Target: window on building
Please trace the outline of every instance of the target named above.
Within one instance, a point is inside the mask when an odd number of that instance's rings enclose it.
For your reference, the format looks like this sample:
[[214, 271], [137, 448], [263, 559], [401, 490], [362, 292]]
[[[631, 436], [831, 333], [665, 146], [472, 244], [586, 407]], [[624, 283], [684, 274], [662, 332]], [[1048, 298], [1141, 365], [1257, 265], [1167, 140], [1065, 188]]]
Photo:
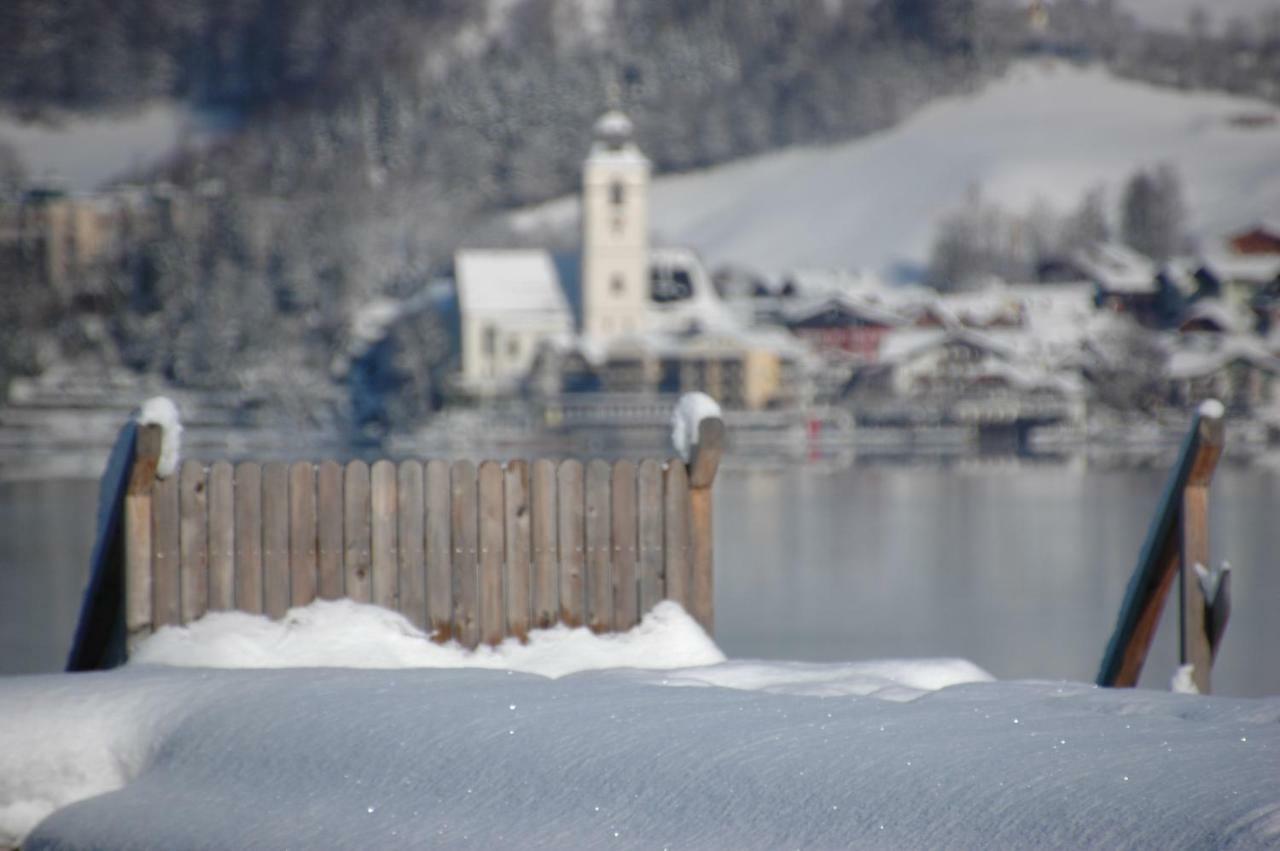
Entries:
[[483, 350], [486, 357], [491, 358], [496, 354], [497, 346], [497, 330], [495, 326], [490, 325], [485, 327], [483, 334]]
[[622, 206], [625, 200], [625, 188], [622, 182], [618, 181], [614, 181], [610, 187], [610, 201], [615, 206]]
[[512, 336], [507, 339], [506, 350], [508, 358], [513, 359], [519, 355], [520, 347], [519, 337]]
[[616, 274], [611, 277], [611, 290], [614, 295], [621, 296], [625, 291], [625, 281], [622, 275]]

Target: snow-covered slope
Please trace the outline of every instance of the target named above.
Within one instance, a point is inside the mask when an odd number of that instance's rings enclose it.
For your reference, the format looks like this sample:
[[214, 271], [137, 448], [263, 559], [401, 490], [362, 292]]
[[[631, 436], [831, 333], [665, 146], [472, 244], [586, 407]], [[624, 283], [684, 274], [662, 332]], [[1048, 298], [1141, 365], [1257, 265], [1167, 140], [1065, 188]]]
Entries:
[[[832, 266], [886, 270], [925, 261], [937, 217], [961, 205], [971, 187], [980, 187], [985, 198], [1024, 211], [1039, 198], [1063, 210], [1075, 205], [1087, 189], [1102, 182], [1117, 202], [1125, 179], [1137, 167], [1169, 161], [1181, 172], [1195, 234], [1207, 242], [1280, 210], [1280, 110], [1259, 101], [1206, 93], [1184, 93], [1117, 79], [1100, 68], [1079, 68], [1061, 63], [1022, 63], [975, 95], [939, 100], [890, 131], [836, 146], [792, 149], [654, 182], [651, 225], [661, 241], [692, 245], [713, 263], [732, 262], [774, 273], [799, 267]], [[562, 226], [577, 216], [576, 199], [562, 199], [514, 216], [516, 227]], [[1262, 115], [1276, 116], [1273, 124], [1243, 128], [1232, 119]]]
[[[816, 664], [728, 661], [676, 604], [665, 604], [634, 631], [613, 637], [560, 628], [477, 654], [431, 644], [398, 615], [343, 600], [294, 610], [281, 622], [230, 614], [210, 615], [191, 628], [166, 628], [147, 642], [141, 657], [170, 665], [136, 664], [108, 673], [0, 678], [0, 846], [19, 843], [26, 849], [438, 847], [828, 848], [1259, 847], [1280, 840], [1280, 699], [1228, 700], [1051, 682], [998, 683], [960, 659]], [[217, 670], [240, 662], [275, 670]]]

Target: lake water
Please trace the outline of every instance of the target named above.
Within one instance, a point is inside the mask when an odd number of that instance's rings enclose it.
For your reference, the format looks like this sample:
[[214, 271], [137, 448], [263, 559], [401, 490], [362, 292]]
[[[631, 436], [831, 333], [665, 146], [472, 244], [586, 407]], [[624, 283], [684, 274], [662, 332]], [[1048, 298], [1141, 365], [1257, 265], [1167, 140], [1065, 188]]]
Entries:
[[[716, 488], [716, 639], [729, 656], [824, 660], [961, 655], [1001, 677], [1093, 680], [1167, 471], [1161, 470], [1103, 470], [1065, 465], [962, 465], [947, 467], [850, 467], [828, 471], [805, 467], [774, 471], [724, 470]], [[0, 482], [0, 674], [60, 670], [73, 632], [92, 536], [96, 483], [83, 481]], [[1211, 558], [1231, 562], [1233, 611], [1213, 677], [1215, 693], [1238, 695], [1280, 694], [1280, 571], [1275, 563], [1280, 547], [1280, 470], [1223, 466], [1213, 480]], [[1141, 684], [1165, 689], [1176, 664], [1176, 602], [1171, 598]]]

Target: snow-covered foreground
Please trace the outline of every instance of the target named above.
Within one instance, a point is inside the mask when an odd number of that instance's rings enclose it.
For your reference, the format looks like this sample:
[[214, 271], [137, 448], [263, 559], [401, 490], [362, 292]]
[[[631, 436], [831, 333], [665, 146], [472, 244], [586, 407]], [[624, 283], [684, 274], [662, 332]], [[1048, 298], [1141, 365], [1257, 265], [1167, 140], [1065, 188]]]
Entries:
[[[349, 602], [298, 609], [284, 625], [223, 616], [156, 636], [143, 653], [153, 660], [224, 664], [243, 651], [258, 665], [317, 664], [312, 652], [331, 653], [330, 664], [360, 662], [359, 653], [390, 638], [397, 648], [363, 661], [375, 668], [303, 667], [252, 670], [137, 664], [116, 672], [0, 679], [0, 845], [26, 837], [23, 848], [214, 847], [294, 848], [444, 846], [667, 847], [1252, 847], [1280, 842], [1280, 699], [1228, 700], [1142, 692], [1103, 691], [1073, 683], [997, 683], [959, 660], [815, 665], [719, 661], [719, 652], [673, 604], [627, 636], [601, 637], [560, 629], [473, 658], [481, 667], [454, 667], [467, 654], [453, 647], [416, 654], [406, 640], [422, 641], [403, 620]], [[552, 643], [562, 659], [558, 667], [545, 667]]]
[[[1099, 68], [1080, 68], [1062, 63], [1023, 63], [973, 96], [939, 99], [890, 131], [839, 145], [785, 150], [702, 171], [655, 180], [651, 204], [653, 229], [665, 241], [696, 247], [710, 262], [739, 264], [773, 273], [822, 266], [890, 271], [899, 264], [916, 265], [925, 262], [937, 219], [963, 205], [971, 187], [980, 187], [984, 198], [1025, 213], [1038, 198], [1064, 211], [1074, 206], [1092, 185], [1103, 184], [1116, 204], [1125, 180], [1135, 169], [1169, 161], [1183, 178], [1192, 227], [1207, 249], [1216, 247], [1218, 237], [1280, 211], [1280, 119], [1260, 127], [1242, 126], [1241, 118], [1279, 115], [1276, 107], [1260, 101], [1202, 92], [1185, 93], [1118, 79]], [[514, 215], [516, 227], [562, 226], [577, 215], [577, 200], [570, 197]]]

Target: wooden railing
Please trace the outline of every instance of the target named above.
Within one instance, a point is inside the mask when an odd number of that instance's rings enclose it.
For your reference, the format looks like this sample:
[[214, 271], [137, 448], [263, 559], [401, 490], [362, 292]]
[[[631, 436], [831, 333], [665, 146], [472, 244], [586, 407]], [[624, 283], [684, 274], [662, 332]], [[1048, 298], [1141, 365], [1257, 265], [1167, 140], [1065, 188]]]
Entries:
[[676, 460], [484, 462], [432, 460], [268, 463], [188, 460], [167, 479], [155, 475], [162, 437], [158, 426], [127, 427], [111, 464], [101, 491], [113, 523], [100, 524], [91, 581], [69, 669], [100, 668], [121, 655], [107, 648], [108, 636], [124, 633], [127, 649], [162, 626], [192, 622], [211, 610], [237, 610], [281, 618], [289, 608], [320, 598], [349, 598], [398, 611], [437, 640], [453, 639], [470, 648], [560, 622], [601, 632], [628, 629], [662, 598], [678, 601], [710, 632], [713, 628], [712, 488], [723, 448], [724, 428], [720, 419], [705, 419], [689, 464]]
[[[1211, 666], [1229, 616], [1229, 585], [1225, 575], [1209, 568], [1208, 487], [1224, 446], [1221, 406], [1207, 404], [1196, 414], [1168, 480], [1129, 583], [1116, 626], [1105, 653], [1096, 682], [1101, 686], [1136, 686], [1174, 576], [1180, 576], [1180, 657], [1182, 665], [1192, 665], [1191, 678], [1200, 694], [1209, 694]], [[1206, 599], [1206, 587], [1213, 598]]]

